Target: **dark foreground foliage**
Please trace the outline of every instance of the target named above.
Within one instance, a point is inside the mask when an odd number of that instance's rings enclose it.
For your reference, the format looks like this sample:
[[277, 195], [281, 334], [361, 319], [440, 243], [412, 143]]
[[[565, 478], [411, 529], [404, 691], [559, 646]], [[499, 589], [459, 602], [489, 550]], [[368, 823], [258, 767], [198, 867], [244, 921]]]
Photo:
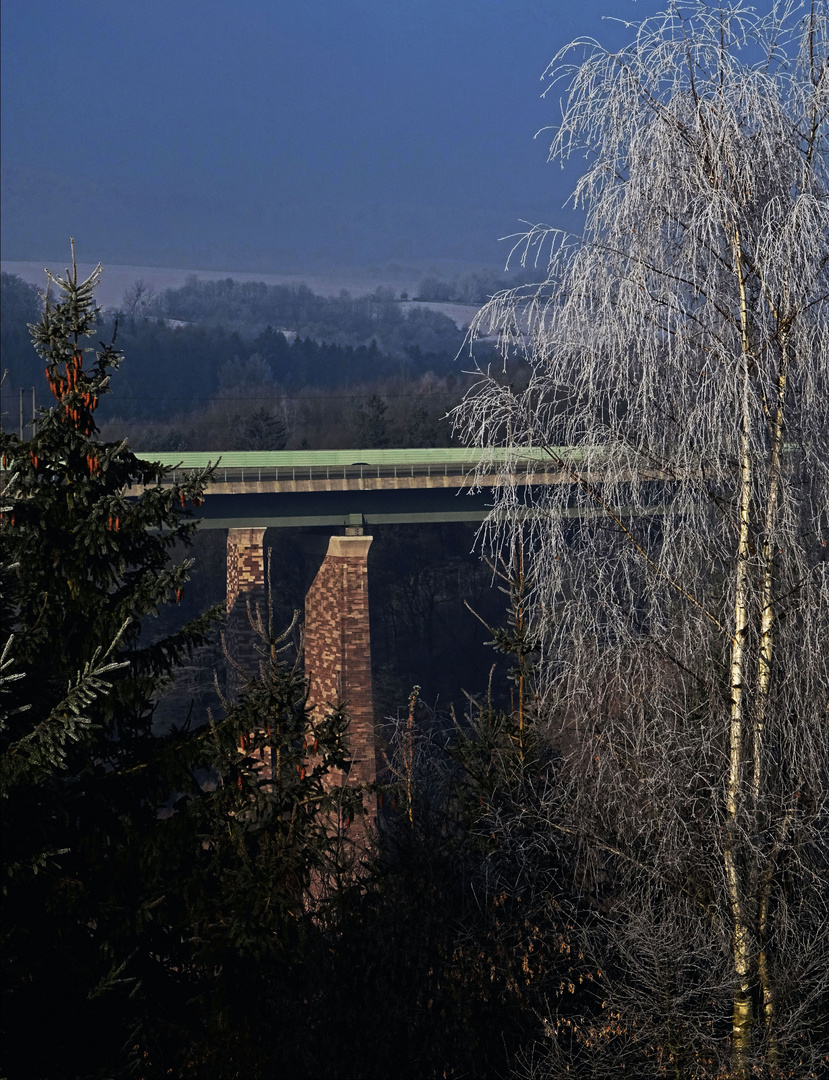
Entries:
[[[94, 276], [86, 283], [69, 274], [33, 332], [56, 403], [41, 412], [31, 440], [3, 435], [3, 683], [0, 776], [3, 805], [3, 1075], [10, 1077], [211, 1076], [427, 1076], [502, 1075], [523, 1044], [538, 1034], [543, 991], [573, 972], [568, 906], [558, 884], [569, 858], [559, 844], [536, 846], [533, 865], [500, 840], [499, 816], [527, 801], [555, 764], [524, 730], [486, 706], [462, 724], [425, 725], [415, 695], [399, 732], [392, 728], [378, 821], [362, 826], [374, 843], [359, 860], [343, 821], [360, 814], [359, 792], [327, 784], [328, 770], [343, 767], [346, 718], [341, 712], [316, 721], [307, 712], [305, 682], [295, 666], [285, 665], [272, 618], [260, 620], [261, 662], [220, 714], [199, 725], [185, 712], [162, 730], [154, 722], [159, 693], [221, 617], [216, 609], [164, 634], [151, 632], [157, 609], [181, 601], [191, 563], [169, 560], [190, 539], [207, 475], [181, 487], [159, 484], [163, 470], [98, 435], [94, 413], [123, 359], [114, 344], [95, 346]], [[48, 1016], [48, 1038], [32, 1038]]]
[[[6, 1076], [178, 1075], [187, 1069], [230, 1076], [221, 1062], [244, 1058], [251, 1066], [265, 1053], [260, 1037], [244, 1039], [248, 995], [260, 992], [259, 971], [292, 973], [315, 929], [311, 910], [325, 908], [327, 875], [344, 875], [343, 843], [330, 824], [334, 793], [322, 784], [330, 765], [343, 765], [345, 718], [339, 713], [313, 724], [306, 708], [305, 682], [297, 670], [283, 665], [276, 641], [265, 634], [260, 672], [243, 684], [223, 715], [197, 727], [186, 714], [162, 736], [152, 725], [158, 692], [222, 615], [217, 608], [162, 636], [153, 635], [148, 617], [181, 599], [191, 563], [169, 564], [170, 550], [189, 541], [207, 473], [181, 486], [161, 485], [162, 468], [136, 459], [124, 443], [100, 442], [93, 415], [122, 359], [113, 343], [93, 350], [95, 272], [89, 280], [55, 279], [61, 295], [32, 330], [56, 404], [41, 411], [32, 440], [2, 435], [2, 715], [0, 737], [3, 857], [3, 1027], [1, 1072]], [[48, 1038], [32, 1038], [49, 1016]], [[316, 749], [305, 768], [308, 743]]]
[[[178, 612], [191, 564], [174, 561], [190, 540], [207, 475], [180, 487], [161, 484], [162, 468], [135, 458], [125, 443], [102, 440], [94, 422], [97, 405], [123, 360], [114, 343], [94, 349], [93, 283], [67, 276], [33, 333], [56, 404], [41, 412], [31, 440], [2, 435], [0, 786], [3, 850], [1, 1076], [91, 1078], [424, 1077], [729, 1077], [727, 1018], [704, 1028], [694, 1018], [712, 1015], [709, 931], [681, 954], [678, 921], [706, 902], [706, 878], [698, 871], [711, 839], [705, 834], [686, 851], [696, 860], [664, 859], [654, 874], [653, 850], [638, 823], [661, 793], [644, 757], [636, 762], [647, 781], [608, 815], [606, 797], [614, 754], [623, 781], [630, 765], [627, 749], [577, 741], [572, 711], [540, 710], [532, 691], [537, 642], [528, 628], [523, 544], [493, 568], [510, 602], [506, 626], [486, 629], [494, 647], [512, 666], [508, 709], [495, 707], [496, 693], [471, 699], [464, 718], [427, 711], [413, 690], [408, 709], [386, 726], [386, 771], [373, 793], [332, 785], [329, 773], [345, 767], [347, 718], [341, 710], [319, 720], [308, 713], [306, 683], [274, 629], [273, 604], [259, 620], [259, 670], [238, 676], [236, 693], [200, 723], [170, 695], [159, 724], [158, 696], [222, 617], [217, 609], [177, 626], [152, 616], [165, 607]], [[812, 1064], [829, 1034], [825, 1013], [800, 1012], [793, 991], [790, 1006], [810, 1055], [783, 1046], [793, 1066], [766, 1068], [765, 1076], [818, 1076]], [[405, 595], [420, 619], [401, 620], [397, 642], [418, 660], [416, 629], [446, 590], [421, 568]], [[815, 946], [826, 931], [814, 920]]]

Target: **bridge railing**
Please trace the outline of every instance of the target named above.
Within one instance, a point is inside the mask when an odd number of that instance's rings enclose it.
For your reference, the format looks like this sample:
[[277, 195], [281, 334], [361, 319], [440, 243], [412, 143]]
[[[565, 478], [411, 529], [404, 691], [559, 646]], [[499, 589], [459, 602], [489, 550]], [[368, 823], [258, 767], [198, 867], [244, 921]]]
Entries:
[[[452, 463], [434, 464], [380, 466], [366, 463], [348, 466], [327, 465], [268, 467], [234, 467], [226, 468], [220, 465], [215, 470], [213, 482], [228, 483], [275, 483], [332, 480], [417, 478], [422, 477], [471, 477], [476, 470], [474, 465], [459, 466]], [[535, 461], [518, 461], [510, 469], [510, 473], [532, 475], [541, 474], [554, 470], [556, 466]], [[162, 484], [173, 484], [181, 481], [195, 470], [186, 468], [175, 468], [162, 479]], [[499, 471], [499, 466], [494, 465], [486, 471], [494, 474]]]
[[[138, 453], [140, 457], [159, 460], [171, 470], [161, 482], [170, 484], [179, 482], [194, 471], [215, 465], [214, 483], [287, 483], [340, 480], [446, 477], [471, 477], [482, 472], [493, 475], [499, 472], [508, 460], [511, 474], [525, 475], [542, 474], [557, 470], [558, 463], [542, 450], [524, 449], [517, 454], [512, 450], [481, 451], [453, 448], [428, 450], [372, 450], [240, 453], [184, 453], [177, 455], [169, 453]], [[571, 458], [579, 456], [578, 452], [561, 451]]]
[[[337, 465], [324, 465], [268, 467], [225, 467], [220, 464], [214, 472], [214, 482], [233, 483], [293, 482], [365, 479], [385, 479], [448, 476], [465, 477], [474, 472], [474, 466], [444, 462], [442, 465], [434, 463], [384, 466], [365, 463], [347, 466]], [[175, 468], [163, 479], [162, 483], [176, 483], [194, 470], [185, 468]], [[536, 467], [528, 467], [526, 471], [536, 471]]]

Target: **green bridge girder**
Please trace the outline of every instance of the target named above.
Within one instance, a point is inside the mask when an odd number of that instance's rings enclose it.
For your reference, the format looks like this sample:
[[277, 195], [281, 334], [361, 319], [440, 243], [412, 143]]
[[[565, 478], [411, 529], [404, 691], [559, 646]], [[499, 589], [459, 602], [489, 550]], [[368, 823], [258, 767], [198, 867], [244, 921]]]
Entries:
[[481, 462], [492, 462], [495, 467], [509, 460], [537, 465], [550, 464], [552, 453], [577, 463], [583, 456], [583, 451], [564, 447], [542, 448], [526, 447], [485, 449], [449, 447], [445, 448], [367, 449], [336, 450], [264, 451], [156, 452], [135, 451], [136, 455], [145, 459], [160, 462], [166, 467], [187, 470], [203, 468], [218, 461], [226, 469], [282, 469], [368, 466], [372, 467], [419, 466], [436, 468], [444, 466], [474, 468]]

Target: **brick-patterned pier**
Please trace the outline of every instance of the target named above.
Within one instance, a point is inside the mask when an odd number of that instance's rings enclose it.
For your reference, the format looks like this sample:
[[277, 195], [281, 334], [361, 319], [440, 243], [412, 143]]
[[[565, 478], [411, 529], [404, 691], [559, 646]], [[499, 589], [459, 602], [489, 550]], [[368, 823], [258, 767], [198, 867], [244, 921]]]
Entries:
[[348, 742], [351, 766], [344, 779], [351, 783], [373, 783], [376, 779], [375, 724], [371, 669], [367, 556], [373, 537], [361, 535], [330, 536], [320, 567], [306, 596], [305, 611], [305, 669], [310, 689], [310, 703], [316, 714], [322, 715], [339, 702], [345, 702], [350, 719]]
[[[227, 609], [228, 613], [226, 643], [231, 657], [247, 672], [254, 676], [258, 671], [261, 657], [257, 649], [260, 642], [251, 625], [251, 616], [256, 617], [257, 609], [263, 618], [267, 619], [263, 539], [266, 528], [229, 528], [227, 543]], [[227, 692], [231, 698], [235, 697], [239, 684], [239, 675], [232, 666], [228, 666]]]
[[[375, 727], [371, 666], [367, 554], [373, 537], [362, 535], [318, 537], [318, 568], [306, 596], [304, 646], [306, 675], [309, 682], [311, 708], [319, 717], [340, 703], [345, 703], [350, 720], [347, 738], [350, 766], [346, 774], [331, 779], [355, 784], [372, 783], [376, 780]], [[250, 624], [248, 610], [257, 606], [265, 618], [266, 589], [263, 546], [264, 528], [228, 529], [227, 558], [228, 651], [246, 671], [256, 674], [260, 658], [256, 648], [258, 640]], [[228, 668], [228, 690], [231, 696], [239, 685], [235, 670]]]

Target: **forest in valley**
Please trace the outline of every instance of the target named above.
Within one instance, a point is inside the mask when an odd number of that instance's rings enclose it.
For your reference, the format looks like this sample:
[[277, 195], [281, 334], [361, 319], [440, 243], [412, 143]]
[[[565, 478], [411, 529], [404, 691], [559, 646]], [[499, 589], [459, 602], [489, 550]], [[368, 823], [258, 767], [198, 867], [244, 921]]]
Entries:
[[[100, 423], [105, 436], [126, 435], [137, 449], [148, 450], [320, 449], [358, 447], [407, 447], [452, 445], [451, 424], [442, 420], [469, 384], [463, 361], [465, 330], [436, 305], [422, 306], [381, 287], [367, 296], [320, 297], [303, 284], [278, 286], [232, 280], [202, 281], [193, 277], [185, 286], [156, 295], [140, 280], [127, 292], [120, 309], [101, 312], [98, 331], [108, 340], [117, 329], [118, 345], [131, 359], [122, 375], [118, 396], [102, 402]], [[25, 387], [27, 419], [31, 412], [31, 388], [42, 375], [25, 327], [39, 318], [39, 289], [5, 272], [2, 276], [2, 353], [7, 371], [6, 427], [18, 420], [9, 397]], [[516, 277], [472, 272], [448, 283], [427, 277], [422, 284], [425, 297], [462, 298], [468, 322], [483, 301]]]
[[[137, 281], [116, 313], [95, 308], [100, 274], [51, 276], [48, 303], [20, 279], [2, 276], [3, 419], [0, 512], [0, 784], [3, 854], [1, 1075], [11, 1078], [490, 1077], [667, 1080], [817, 1080], [829, 1070], [829, 331], [829, 18], [818, 3], [758, 13], [699, 3], [646, 21], [621, 53], [589, 41], [556, 57], [550, 78], [567, 77], [551, 158], [587, 151], [578, 193], [587, 210], [580, 238], [537, 224], [516, 245], [514, 274], [423, 281], [418, 301], [381, 289], [367, 296], [318, 297], [307, 287], [196, 280], [157, 296]], [[309, 573], [300, 531], [267, 530], [269, 589], [248, 619], [258, 661], [243, 662], [225, 605], [225, 536], [198, 528], [212, 468], [169, 477], [154, 451], [417, 447], [455, 445], [482, 452], [498, 450], [492, 512], [479, 531], [455, 524], [377, 528], [369, 559], [377, 782], [350, 783], [349, 701], [313, 708], [303, 667], [301, 610]], [[547, 480], [529, 483], [519, 467], [529, 451], [544, 458]], [[36, 385], [37, 414], [18, 417], [18, 388]], [[462, 329], [438, 307], [484, 305]]]

